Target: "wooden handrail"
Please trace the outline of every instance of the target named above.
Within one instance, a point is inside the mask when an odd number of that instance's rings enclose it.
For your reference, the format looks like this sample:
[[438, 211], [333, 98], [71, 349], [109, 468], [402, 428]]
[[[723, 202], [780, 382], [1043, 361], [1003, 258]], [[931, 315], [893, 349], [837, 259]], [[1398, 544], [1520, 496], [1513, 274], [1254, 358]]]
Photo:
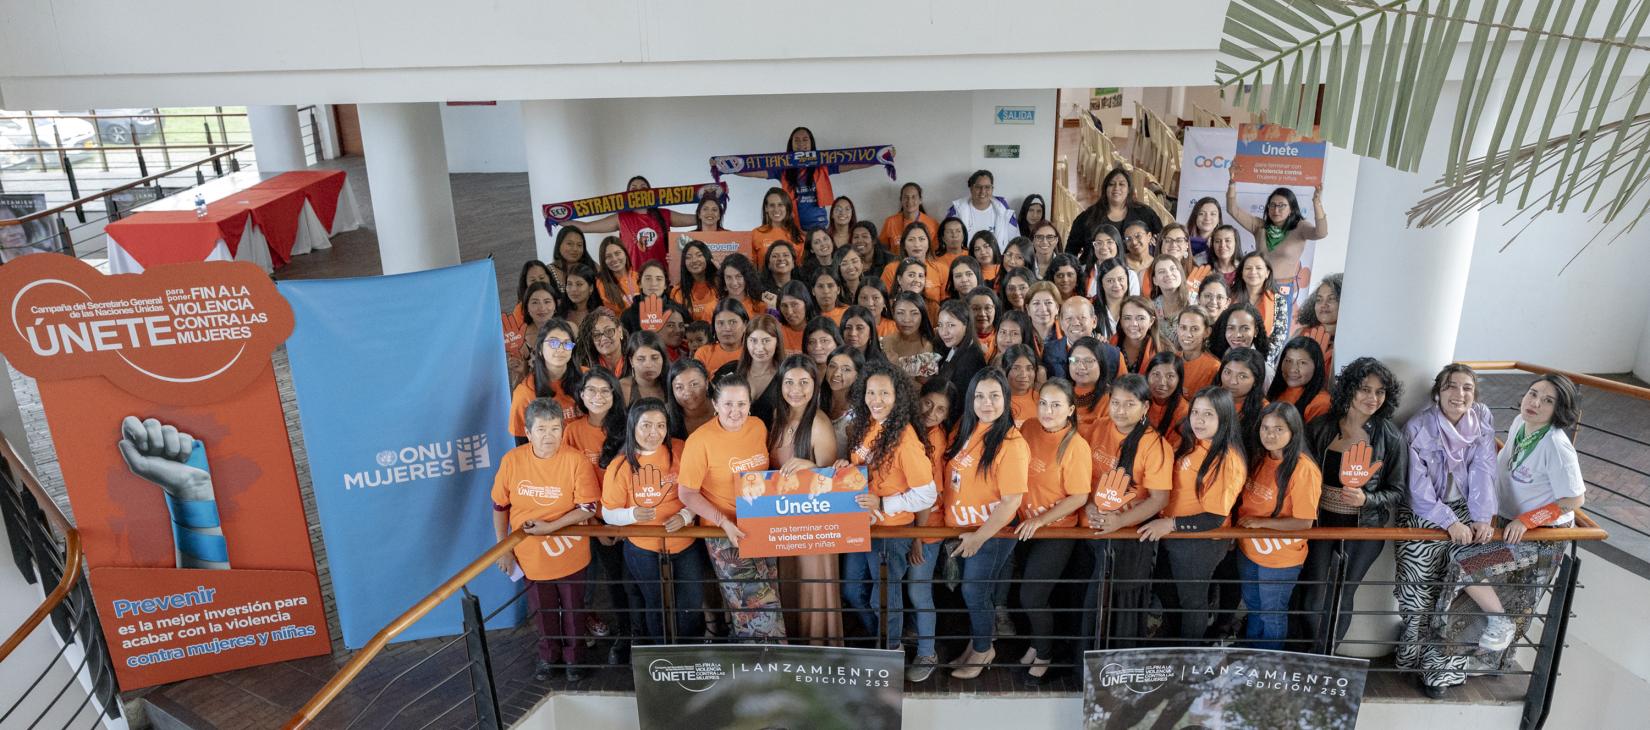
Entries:
[[0, 438], [0, 451], [16, 479], [20, 480], [40, 507], [51, 525], [64, 534], [65, 550], [63, 573], [58, 583], [22, 624], [0, 646], [0, 661], [4, 661], [66, 598], [81, 575], [83, 560], [79, 533], [40, 485], [32, 471], [22, 462], [6, 439]]
[[1563, 375], [1577, 384], [1636, 399], [1650, 401], [1650, 388], [1635, 386], [1595, 376], [1519, 361], [1465, 361], [1461, 363], [1469, 366], [1478, 371], [1523, 371], [1536, 374], [1550, 374]]
[[61, 213], [77, 207], [82, 206], [120, 192], [141, 186], [184, 171], [252, 148], [253, 144], [243, 144], [232, 147], [213, 155], [172, 168], [163, 172], [130, 182], [41, 211], [31, 213], [16, 219], [0, 219], [0, 226], [9, 225], [21, 225], [36, 220]]

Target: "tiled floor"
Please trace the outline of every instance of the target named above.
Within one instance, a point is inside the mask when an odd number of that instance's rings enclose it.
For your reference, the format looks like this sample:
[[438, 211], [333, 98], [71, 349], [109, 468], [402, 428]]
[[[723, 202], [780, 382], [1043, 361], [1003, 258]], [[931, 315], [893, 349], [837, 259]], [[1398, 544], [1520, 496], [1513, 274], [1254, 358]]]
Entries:
[[[449, 644], [447, 639], [395, 644], [369, 665], [320, 718], [321, 727], [355, 726], [465, 728], [475, 725], [463, 643]], [[287, 719], [348, 660], [348, 651], [332, 655], [242, 670], [127, 694], [151, 702], [157, 721], [162, 713], [195, 728], [273, 727]], [[1589, 478], [1621, 494], [1589, 497], [1594, 510], [1650, 532], [1650, 509], [1631, 500], [1650, 501], [1650, 486], [1642, 473], [1650, 470], [1650, 422], [1643, 403], [1605, 393], [1587, 393], [1584, 402], [1589, 429], [1579, 438], [1582, 450], [1597, 454], [1583, 461]], [[516, 271], [533, 253], [532, 219], [525, 174], [471, 174], [451, 176], [463, 261], [492, 257], [499, 273], [501, 304], [513, 294]], [[489, 631], [488, 638], [498, 697], [507, 723], [523, 716], [551, 692], [627, 692], [632, 689], [628, 667], [601, 670], [577, 685], [532, 682], [533, 642], [530, 628]], [[366, 224], [361, 230], [337, 236], [332, 249], [296, 258], [277, 278], [324, 278], [380, 274], [376, 236], [371, 223], [369, 183], [361, 158], [345, 158], [326, 165], [349, 170]], [[1080, 678], [1069, 672], [1041, 686], [1028, 688], [1014, 681], [1015, 668], [989, 669], [979, 680], [952, 680], [943, 670], [922, 685], [907, 685], [912, 694], [1080, 693]], [[1520, 702], [1525, 684], [1522, 677], [1478, 678], [1452, 696], [1451, 702]], [[1424, 701], [1411, 681], [1377, 662], [1366, 696]], [[1486, 379], [1484, 400], [1496, 405], [1515, 402], [1528, 378], [1497, 377]], [[1000, 661], [1013, 662], [1025, 648], [1022, 641], [1007, 639], [999, 642]], [[961, 652], [960, 642], [941, 642], [942, 658]], [[941, 633], [960, 633], [964, 628], [942, 624]]]

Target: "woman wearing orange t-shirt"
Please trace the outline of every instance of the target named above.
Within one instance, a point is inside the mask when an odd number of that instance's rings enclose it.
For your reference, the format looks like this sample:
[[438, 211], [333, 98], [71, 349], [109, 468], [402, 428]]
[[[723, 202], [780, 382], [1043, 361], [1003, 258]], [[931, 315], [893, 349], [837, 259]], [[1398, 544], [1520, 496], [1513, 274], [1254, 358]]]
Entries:
[[933, 217], [926, 213], [923, 204], [923, 194], [921, 186], [913, 182], [907, 182], [901, 188], [899, 196], [900, 210], [886, 218], [882, 225], [880, 237], [887, 250], [898, 253], [900, 237], [909, 225], [918, 224], [923, 226], [931, 239], [937, 237], [939, 225]]
[[1157, 351], [1158, 329], [1156, 323], [1157, 312], [1154, 306], [1144, 297], [1130, 296], [1121, 304], [1117, 333], [1113, 344], [1121, 351], [1124, 361], [1124, 371], [1144, 375], [1147, 371], [1151, 360]]
[[1115, 357], [1106, 357], [1100, 341], [1093, 337], [1080, 337], [1068, 345], [1067, 373], [1073, 381], [1079, 432], [1087, 438], [1101, 421], [1109, 417], [1109, 395], [1113, 381], [1117, 377]]
[[[866, 467], [870, 489], [856, 499], [861, 507], [872, 511], [874, 524], [885, 526], [912, 525], [916, 513], [930, 509], [938, 498], [933, 466], [916, 428], [917, 404], [911, 381], [889, 363], [878, 361], [867, 363], [850, 396], [851, 409], [859, 415], [849, 427], [843, 447], [850, 447], [848, 458], [837, 461], [836, 468]], [[843, 600], [856, 611], [868, 635], [883, 635], [877, 612], [871, 609], [877, 596], [887, 593], [887, 630], [880, 648], [900, 649], [904, 611], [903, 590], [914, 538], [873, 538], [870, 551], [842, 555]], [[887, 584], [881, 577], [881, 566], [887, 566]]]
[[1322, 351], [1326, 378], [1334, 372], [1334, 340], [1337, 326], [1343, 280], [1343, 274], [1335, 273], [1325, 277], [1319, 285], [1297, 308], [1296, 320], [1299, 327], [1298, 334], [1309, 337], [1318, 343]]
[[1007, 374], [1010, 390], [1010, 409], [1016, 428], [1022, 428], [1027, 422], [1036, 419], [1039, 395], [1037, 387], [1037, 362], [1032, 349], [1023, 344], [1011, 346], [1002, 352], [995, 364]]
[[530, 376], [517, 385], [512, 392], [509, 429], [519, 445], [527, 443], [527, 429], [525, 421], [525, 412], [528, 402], [538, 398], [551, 398], [557, 401], [565, 411], [572, 411], [574, 402], [572, 394], [582, 382], [583, 372], [573, 361], [573, 352], [576, 346], [573, 327], [564, 320], [551, 318], [541, 326], [538, 339], [534, 346], [535, 356]]
[[[1162, 516], [1138, 528], [1142, 540], [1157, 540], [1172, 532], [1199, 532], [1226, 526], [1248, 474], [1231, 395], [1221, 388], [1209, 387], [1198, 393], [1191, 402], [1180, 446], [1175, 451], [1174, 484], [1169, 503]], [[1204, 638], [1210, 619], [1209, 581], [1231, 546], [1229, 540], [1181, 539], [1163, 542], [1157, 572], [1170, 580], [1159, 584], [1158, 596], [1165, 609], [1166, 635], [1193, 647]]]
[[1259, 458], [1258, 425], [1261, 411], [1267, 404], [1262, 385], [1265, 377], [1265, 366], [1260, 354], [1252, 348], [1243, 347], [1229, 349], [1222, 359], [1222, 367], [1216, 385], [1224, 389], [1232, 396], [1235, 413], [1238, 419], [1237, 431], [1247, 457], [1255, 459]]
[[[834, 463], [841, 453], [833, 427], [821, 404], [820, 372], [808, 355], [793, 353], [783, 359], [777, 367], [768, 395], [765, 414], [753, 408], [753, 414], [768, 423], [769, 463], [779, 466], [782, 475], [791, 476], [802, 470]], [[781, 601], [793, 610], [786, 618], [788, 635], [815, 645], [841, 646], [843, 635], [839, 558], [833, 554], [814, 554], [780, 558]]]
[[738, 473], [767, 470], [769, 464], [766, 426], [750, 416], [751, 389], [739, 375], [725, 375], [714, 381], [712, 401], [718, 417], [692, 433], [685, 443], [678, 478], [679, 493], [685, 506], [709, 525], [722, 528], [725, 538], [708, 538], [704, 542], [719, 583], [723, 601], [731, 616], [731, 637], [735, 639], [771, 639], [783, 641], [786, 635], [777, 586], [777, 560], [773, 558], [740, 558], [737, 545], [746, 536], [735, 521]]
[[548, 281], [534, 281], [525, 287], [521, 303], [511, 312], [503, 315], [504, 337], [510, 383], [512, 388], [526, 378], [531, 366], [528, 344], [537, 341], [538, 331], [543, 323], [555, 317], [559, 294]]
[[1280, 298], [1270, 265], [1265, 256], [1256, 250], [1243, 255], [1240, 259], [1238, 274], [1233, 283], [1232, 294], [1233, 301], [1246, 302], [1254, 306], [1261, 313], [1260, 324], [1274, 343], [1288, 333], [1287, 307], [1281, 306]]
[[610, 310], [603, 308], [590, 313], [579, 327], [577, 347], [574, 354], [575, 361], [582, 368], [591, 369], [599, 366], [617, 375], [623, 375], [625, 371], [622, 347], [625, 333], [620, 317]]
[[1208, 314], [1200, 309], [1192, 308], [1181, 311], [1176, 318], [1175, 337], [1182, 363], [1182, 392], [1194, 393], [1213, 383], [1220, 369], [1220, 360], [1208, 352], [1208, 341], [1212, 320]]
[[1179, 444], [1179, 425], [1187, 412], [1187, 404], [1183, 394], [1183, 361], [1173, 353], [1163, 352], [1156, 355], [1150, 362], [1146, 376], [1150, 391], [1151, 402], [1147, 418], [1158, 433], [1163, 434], [1172, 449]]
[[1027, 490], [1030, 455], [1025, 440], [1013, 424], [1007, 375], [993, 366], [976, 374], [968, 387], [960, 426], [946, 451], [945, 521], [948, 526], [975, 528], [963, 534], [960, 543], [949, 555], [960, 563], [961, 591], [968, 612], [971, 641], [968, 650], [956, 659], [953, 678], [974, 679], [996, 658], [993, 644], [995, 611], [992, 598], [998, 573], [1012, 555], [1013, 540], [996, 537], [1013, 520]]
[[703, 364], [708, 374], [713, 375], [726, 364], [738, 362], [743, 355], [748, 316], [744, 307], [741, 303], [732, 299], [723, 299], [717, 304], [713, 318], [713, 325], [716, 341], [701, 347], [694, 353], [694, 358]]
[[579, 681], [586, 673], [579, 665], [584, 600], [585, 572], [591, 556], [585, 538], [555, 535], [562, 529], [592, 519], [601, 496], [594, 468], [586, 458], [572, 450], [561, 448], [564, 418], [560, 404], [543, 397], [532, 401], [524, 409], [529, 443], [510, 450], [500, 460], [491, 495], [495, 536], [499, 541], [518, 528], [529, 536], [498, 559], [498, 568], [508, 576], [519, 570], [527, 578], [529, 606], [539, 632], [534, 679], [541, 682], [551, 677], [558, 662], [565, 663], [568, 681]]
[[990, 231], [982, 230], [974, 233], [969, 246], [969, 254], [976, 262], [980, 269], [980, 285], [989, 288], [994, 288], [1002, 268], [1000, 258], [999, 247], [995, 237]]
[[[910, 602], [915, 632], [915, 656], [906, 672], [906, 680], [916, 683], [927, 681], [939, 664], [935, 645], [937, 618], [933, 596], [934, 576], [939, 563], [942, 538], [920, 538], [913, 541], [908, 558], [906, 595]], [[926, 453], [934, 467], [933, 474], [938, 492], [945, 483], [945, 453], [949, 439], [947, 428], [952, 410], [952, 404], [957, 398], [957, 388], [949, 381], [933, 380], [923, 385], [918, 400], [918, 426], [925, 435], [927, 444]], [[936, 504], [915, 514], [914, 524], [930, 527], [943, 527], [945, 511], [936, 496]]]
[[600, 259], [602, 267], [598, 274], [598, 289], [601, 302], [616, 314], [623, 311], [640, 291], [637, 272], [625, 247], [616, 236], [610, 236], [603, 239], [599, 247]]
[[1330, 402], [1328, 391], [1329, 378], [1323, 354], [1318, 342], [1302, 334], [1287, 341], [1282, 351], [1276, 376], [1267, 394], [1267, 399], [1272, 402], [1288, 402], [1294, 404], [1303, 422], [1309, 422], [1329, 412]]
[[[586, 372], [575, 399], [580, 416], [568, 419], [564, 431], [562, 448], [581, 454], [590, 461], [599, 479], [605, 474], [605, 468], [622, 442], [626, 418], [626, 408], [619, 379], [603, 368], [592, 368]], [[601, 581], [612, 611], [613, 623], [606, 627], [596, 618], [594, 634], [611, 636], [615, 642], [610, 646], [609, 664], [622, 664], [628, 662], [628, 643], [633, 635], [629, 595], [625, 582], [623, 551], [616, 538], [600, 537], [590, 544], [594, 567], [592, 579]]]
[[[1102, 534], [1123, 531], [1153, 517], [1168, 503], [1171, 486], [1172, 450], [1148, 422], [1149, 387], [1141, 376], [1126, 373], [1109, 386], [1107, 417], [1085, 435], [1093, 453], [1094, 490], [1081, 515], [1083, 524]], [[1155, 543], [1131, 539], [1088, 540], [1093, 560], [1093, 574], [1085, 597], [1084, 636], [1094, 634], [1101, 585], [1109, 585], [1107, 637], [1096, 648], [1133, 648], [1147, 635], [1146, 614], [1150, 609], [1150, 580], [1157, 550]], [[1105, 572], [1109, 552], [1112, 569], [1109, 575]]]
[[[624, 445], [606, 470], [602, 488], [602, 519], [610, 525], [660, 525], [671, 533], [693, 524], [694, 515], [682, 502], [677, 489], [680, 458], [685, 447], [682, 441], [669, 439], [665, 403], [655, 398], [645, 398], [632, 405], [628, 415]], [[701, 542], [692, 538], [628, 538], [622, 549], [628, 577], [643, 599], [645, 637], [655, 643], [665, 642], [661, 568], [663, 561], [671, 564], [671, 605], [675, 613], [675, 636], [693, 641], [704, 635], [703, 585], [710, 578], [706, 570], [708, 560]]]
[[799, 242], [804, 240], [802, 232], [793, 216], [791, 198], [782, 187], [772, 187], [765, 193], [762, 206], [762, 224], [751, 232], [752, 259], [756, 261], [766, 261], [766, 252], [769, 245], [776, 241]]
[[712, 256], [707, 244], [694, 240], [683, 245], [678, 283], [671, 289], [670, 297], [688, 309], [692, 320], [710, 322], [711, 315], [718, 298], [716, 281], [718, 277], [715, 269], [712, 265]]
[[[1260, 442], [1265, 454], [1253, 468], [1238, 509], [1238, 527], [1279, 530], [1303, 530], [1311, 527], [1317, 515], [1322, 483], [1320, 469], [1304, 451], [1304, 426], [1299, 414], [1289, 402], [1278, 402], [1265, 407], [1260, 424]], [[1281, 650], [1289, 625], [1287, 613], [1296, 580], [1307, 557], [1307, 540], [1264, 537], [1239, 540], [1238, 572], [1242, 582], [1243, 600], [1248, 609], [1245, 637], [1254, 648]]]
[[806, 284], [796, 279], [779, 288], [778, 319], [782, 327], [782, 335], [786, 352], [791, 353], [800, 353], [804, 351], [804, 332], [809, 321], [819, 313]]
[[1020, 522], [1015, 536], [1026, 542], [1018, 602], [1026, 614], [1031, 633], [1030, 647], [1020, 661], [1033, 681], [1043, 679], [1053, 654], [1054, 615], [1048, 610], [1052, 591], [1067, 566], [1075, 541], [1067, 539], [1030, 540], [1042, 527], [1075, 527], [1077, 520], [1076, 512], [1087, 500], [1092, 483], [1092, 460], [1089, 444], [1078, 432], [1072, 382], [1056, 377], [1039, 388], [1035, 421], [1021, 429], [1030, 457], [1026, 494], [1020, 506]]

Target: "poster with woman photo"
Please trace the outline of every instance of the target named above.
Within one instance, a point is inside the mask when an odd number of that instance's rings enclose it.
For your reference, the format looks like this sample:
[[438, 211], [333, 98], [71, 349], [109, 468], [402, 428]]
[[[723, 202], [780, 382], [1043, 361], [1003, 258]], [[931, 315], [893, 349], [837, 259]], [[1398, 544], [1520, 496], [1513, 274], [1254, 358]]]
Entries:
[[1316, 728], [1322, 730], [1354, 730], [1368, 673], [1366, 660], [1295, 652], [1228, 648], [1153, 648], [1086, 652], [1084, 656], [1084, 728], [1118, 730], [1143, 730], [1154, 728], [1239, 730], [1281, 728]]
[[59, 223], [54, 216], [20, 223], [8, 223], [4, 221], [18, 221], [27, 216], [47, 209], [45, 194], [15, 193], [0, 194], [0, 263], [6, 263], [29, 254], [45, 252], [65, 252]]

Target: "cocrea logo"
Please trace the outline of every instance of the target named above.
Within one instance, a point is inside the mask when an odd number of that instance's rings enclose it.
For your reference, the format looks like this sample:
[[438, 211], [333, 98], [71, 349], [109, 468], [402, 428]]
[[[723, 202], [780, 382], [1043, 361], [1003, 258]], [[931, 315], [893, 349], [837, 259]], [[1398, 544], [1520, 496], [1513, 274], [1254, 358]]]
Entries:
[[452, 439], [377, 451], [375, 455], [376, 468], [343, 474], [343, 485], [346, 490], [391, 485], [439, 477], [486, 468], [491, 464], [486, 434], [475, 434]]
[[1121, 686], [1130, 692], [1137, 694], [1148, 694], [1155, 691], [1174, 678], [1176, 673], [1173, 666], [1164, 665], [1131, 666], [1115, 663], [1109, 663], [1101, 667], [1099, 681], [1101, 687]]
[[703, 662], [687, 665], [677, 665], [665, 659], [657, 659], [650, 662], [648, 669], [650, 678], [656, 682], [673, 682], [686, 691], [697, 693], [710, 690], [727, 672], [719, 662]]
[[1199, 155], [1194, 157], [1194, 167], [1204, 168], [1223, 169], [1229, 168], [1232, 163], [1232, 159], [1221, 155], [1211, 157]]

